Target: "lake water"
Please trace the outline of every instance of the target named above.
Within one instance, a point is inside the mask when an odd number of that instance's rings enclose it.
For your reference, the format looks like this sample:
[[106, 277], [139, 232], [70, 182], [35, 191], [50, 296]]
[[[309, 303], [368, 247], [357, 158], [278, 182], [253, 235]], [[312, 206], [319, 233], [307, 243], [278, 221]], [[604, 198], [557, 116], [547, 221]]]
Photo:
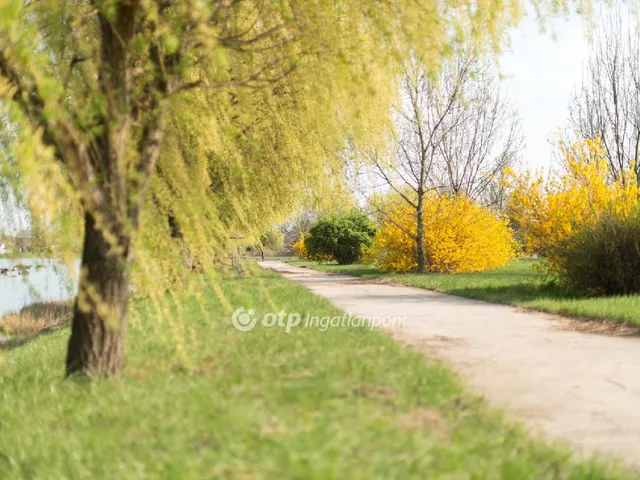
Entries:
[[[55, 260], [47, 259], [0, 259], [0, 271], [5, 268], [10, 270], [8, 274], [0, 274], [0, 315], [16, 311], [25, 306], [38, 301], [65, 300], [75, 295], [75, 286], [69, 284], [69, 272], [65, 265]], [[28, 267], [25, 276], [15, 269], [20, 265]]]

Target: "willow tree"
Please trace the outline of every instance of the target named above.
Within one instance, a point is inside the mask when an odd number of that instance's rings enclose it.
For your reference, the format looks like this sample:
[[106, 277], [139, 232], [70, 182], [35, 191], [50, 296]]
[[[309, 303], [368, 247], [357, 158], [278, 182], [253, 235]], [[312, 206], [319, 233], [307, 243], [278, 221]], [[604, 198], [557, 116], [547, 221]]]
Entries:
[[[272, 1], [266, 0], [40, 0], [0, 0], [0, 92], [5, 110], [20, 136], [10, 168], [16, 168], [32, 207], [55, 219], [61, 206], [82, 212], [84, 231], [80, 276], [67, 359], [67, 373], [106, 377], [121, 370], [124, 360], [124, 342], [134, 250], [153, 299], [165, 292], [153, 277], [182, 266], [180, 255], [198, 256], [205, 265], [216, 248], [222, 248], [230, 226], [248, 225], [256, 218], [269, 218], [272, 206], [279, 216], [287, 200], [311, 182], [322, 181], [338, 162], [336, 152], [346, 135], [362, 141], [375, 133], [401, 60], [411, 54], [435, 69], [456, 43], [469, 40], [499, 49], [503, 32], [520, 17], [520, 2], [393, 0], [389, 2], [305, 0]], [[180, 225], [181, 247], [164, 241], [172, 215]], [[256, 189], [269, 191], [262, 207], [250, 200]], [[269, 185], [276, 178], [293, 187]], [[557, 8], [558, 3], [550, 1], [537, 6]]]

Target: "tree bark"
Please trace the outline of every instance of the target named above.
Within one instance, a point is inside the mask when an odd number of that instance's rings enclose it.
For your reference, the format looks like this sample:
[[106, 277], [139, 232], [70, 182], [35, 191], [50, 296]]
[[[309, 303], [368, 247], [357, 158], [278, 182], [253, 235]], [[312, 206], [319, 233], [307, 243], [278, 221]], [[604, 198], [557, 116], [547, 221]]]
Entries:
[[426, 265], [424, 246], [424, 193], [418, 192], [417, 206], [416, 210], [417, 232], [416, 231], [417, 254], [417, 264], [418, 262], [417, 271], [419, 273], [424, 273]]
[[129, 261], [130, 239], [124, 236], [116, 237], [115, 246], [113, 240], [105, 238], [104, 230], [97, 227], [94, 217], [89, 213], [85, 213], [85, 236], [81, 267], [79, 291], [75, 303], [71, 337], [69, 341], [66, 365], [67, 376], [81, 375], [93, 378], [110, 377], [120, 372], [124, 365], [125, 355], [125, 335], [129, 290]]

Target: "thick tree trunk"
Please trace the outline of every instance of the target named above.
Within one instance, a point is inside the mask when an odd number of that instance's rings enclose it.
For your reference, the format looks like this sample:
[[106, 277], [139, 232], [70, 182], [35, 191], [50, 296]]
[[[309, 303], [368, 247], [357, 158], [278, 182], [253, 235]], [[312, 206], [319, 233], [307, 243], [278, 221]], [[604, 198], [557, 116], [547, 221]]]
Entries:
[[416, 213], [417, 229], [416, 237], [417, 249], [417, 261], [418, 265], [417, 270], [418, 273], [424, 273], [426, 264], [424, 246], [424, 194], [419, 191], [418, 196]]
[[81, 375], [91, 377], [107, 377], [115, 375], [123, 368], [125, 355], [125, 341], [126, 317], [129, 293], [129, 281], [128, 264], [130, 243], [128, 238], [119, 238], [115, 245], [106, 238], [103, 231], [97, 227], [93, 215], [86, 213], [85, 218], [85, 236], [81, 267], [79, 291], [75, 303], [71, 337], [69, 341], [66, 368], [67, 375]]

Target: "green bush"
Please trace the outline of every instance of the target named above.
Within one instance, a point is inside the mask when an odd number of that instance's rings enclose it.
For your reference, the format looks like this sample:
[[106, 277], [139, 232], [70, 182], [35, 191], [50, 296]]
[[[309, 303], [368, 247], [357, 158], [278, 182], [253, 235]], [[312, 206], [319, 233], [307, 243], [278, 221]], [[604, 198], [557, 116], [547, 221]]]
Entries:
[[624, 215], [609, 213], [604, 215], [594, 224], [580, 229], [577, 233], [569, 237], [558, 249], [558, 255], [562, 265], [561, 280], [571, 291], [592, 296], [601, 295], [621, 295], [640, 293], [640, 209], [635, 209], [630, 215]]
[[364, 214], [353, 214], [344, 217], [324, 219], [317, 222], [310, 230], [305, 242], [308, 257], [328, 258], [336, 261], [342, 265], [358, 262], [362, 257], [364, 247], [370, 246], [376, 229], [371, 222]]

